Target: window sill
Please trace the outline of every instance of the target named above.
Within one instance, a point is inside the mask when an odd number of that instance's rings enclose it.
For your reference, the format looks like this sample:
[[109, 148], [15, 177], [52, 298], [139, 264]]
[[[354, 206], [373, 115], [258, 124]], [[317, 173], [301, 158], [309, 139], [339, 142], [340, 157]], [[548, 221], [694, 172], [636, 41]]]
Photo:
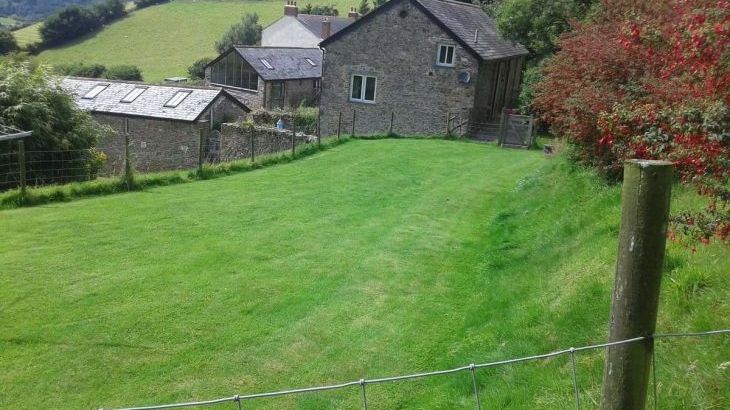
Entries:
[[349, 98], [349, 102], [359, 104], [374, 105], [377, 103], [374, 101], [358, 100], [350, 99]]
[[437, 63], [436, 66], [436, 67], [443, 68], [454, 68], [455, 66], [455, 64], [441, 64]]

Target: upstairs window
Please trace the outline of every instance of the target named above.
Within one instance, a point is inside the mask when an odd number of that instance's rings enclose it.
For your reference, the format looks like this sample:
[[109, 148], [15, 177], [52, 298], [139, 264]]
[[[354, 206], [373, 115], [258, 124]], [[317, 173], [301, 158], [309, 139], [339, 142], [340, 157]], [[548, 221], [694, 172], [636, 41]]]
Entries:
[[137, 99], [143, 92], [147, 90], [147, 87], [136, 87], [123, 98], [121, 100], [122, 103], [131, 103]]
[[353, 75], [351, 82], [351, 90], [350, 99], [351, 101], [372, 103], [375, 101], [377, 81], [376, 77], [365, 76], [361, 75]]
[[450, 67], [454, 67], [454, 61], [455, 47], [452, 45], [440, 45], [439, 47], [438, 54], [437, 65], [441, 66]]
[[270, 70], [273, 70], [274, 68], [273, 66], [268, 60], [264, 59], [260, 59], [260, 60], [265, 67]]
[[164, 107], [173, 108], [175, 108], [179, 106], [192, 92], [190, 91], [178, 91], [168, 102], [164, 104]]
[[82, 97], [84, 99], [93, 99], [95, 98], [110, 85], [108, 84], [98, 84], [95, 86]]

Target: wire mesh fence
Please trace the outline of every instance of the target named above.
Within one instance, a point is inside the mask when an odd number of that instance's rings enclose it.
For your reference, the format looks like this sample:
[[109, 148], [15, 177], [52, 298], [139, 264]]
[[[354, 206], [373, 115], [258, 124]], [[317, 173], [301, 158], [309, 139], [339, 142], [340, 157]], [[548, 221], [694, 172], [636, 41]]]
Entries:
[[[480, 394], [478, 370], [496, 368], [529, 362], [544, 361], [558, 357], [566, 357], [569, 363], [574, 403], [571, 405], [580, 410], [583, 406], [576, 362], [578, 356], [590, 351], [596, 351], [635, 343], [660, 341], [664, 339], [683, 339], [716, 336], [728, 336], [730, 329], [701, 332], [656, 334], [652, 336], [642, 336], [624, 340], [564, 349], [548, 353], [477, 364], [473, 363], [455, 368], [403, 375], [377, 378], [363, 378], [352, 381], [328, 385], [251, 394], [238, 394], [228, 397], [199, 401], [123, 408], [119, 410], [144, 410], [201, 407], [227, 404], [236, 406], [239, 410], [245, 408], [255, 400], [287, 396], [293, 396], [309, 393], [319, 393], [351, 389], [350, 394], [357, 396], [361, 408], [368, 410], [374, 403], [368, 392], [368, 386], [381, 385], [389, 383], [463, 374], [468, 374], [472, 391], [473, 409], [482, 410], [482, 401]], [[658, 378], [656, 372], [657, 357], [655, 347], [652, 351], [651, 400], [653, 409], [659, 409]], [[571, 404], [565, 403], [564, 407], [568, 408]]]
[[24, 184], [32, 187], [53, 184], [62, 184], [92, 180], [98, 176], [104, 159], [96, 149], [84, 149], [82, 150], [48, 151], [16, 151], [0, 154], [0, 190], [16, 188]]

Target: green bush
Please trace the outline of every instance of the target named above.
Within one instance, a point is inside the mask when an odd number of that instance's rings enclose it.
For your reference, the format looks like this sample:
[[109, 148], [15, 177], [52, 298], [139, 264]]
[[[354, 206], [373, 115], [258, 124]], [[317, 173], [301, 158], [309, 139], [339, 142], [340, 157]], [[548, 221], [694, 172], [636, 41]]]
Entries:
[[135, 81], [143, 81], [143, 77], [141, 72], [139, 68], [135, 66], [131, 65], [119, 65], [117, 66], [113, 66], [108, 69], [105, 74], [105, 78], [112, 80]]
[[204, 79], [205, 75], [205, 68], [212, 60], [211, 58], [205, 57], [200, 59], [199, 59], [192, 64], [188, 69], [188, 73], [191, 79]]
[[92, 64], [86, 65], [85, 63], [75, 63], [54, 65], [54, 71], [60, 75], [69, 76], [91, 78], [102, 78], [106, 72], [106, 66], [99, 64]]
[[7, 53], [18, 51], [19, 49], [17, 42], [15, 38], [11, 32], [7, 30], [0, 30], [0, 55], [9, 54]]
[[155, 5], [161, 4], [169, 2], [169, 0], [135, 0], [135, 4], [137, 9], [140, 9]]
[[54, 46], [62, 44], [95, 31], [100, 28], [103, 22], [98, 17], [91, 9], [74, 6], [70, 6], [48, 17], [44, 22], [40, 29], [40, 35], [45, 46]]

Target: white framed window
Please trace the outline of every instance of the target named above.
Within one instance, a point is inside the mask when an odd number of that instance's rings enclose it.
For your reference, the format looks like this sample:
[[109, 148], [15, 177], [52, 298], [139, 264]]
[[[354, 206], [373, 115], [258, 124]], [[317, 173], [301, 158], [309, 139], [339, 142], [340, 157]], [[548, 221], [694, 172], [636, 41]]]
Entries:
[[438, 49], [437, 60], [437, 66], [452, 67], [454, 66], [455, 52], [455, 47], [452, 45], [439, 45]]
[[131, 103], [135, 101], [148, 87], [136, 87], [123, 98], [119, 102], [126, 103]]
[[193, 91], [189, 91], [185, 90], [186, 91], [178, 91], [168, 102], [164, 104], [164, 107], [173, 108], [175, 108], [181, 104], [192, 92]]
[[100, 83], [95, 86], [82, 97], [84, 99], [93, 99], [97, 97], [100, 93], [106, 89], [109, 85], [108, 83]]
[[377, 77], [354, 74], [351, 78], [350, 97], [351, 101], [371, 103], [375, 102], [377, 83]]

